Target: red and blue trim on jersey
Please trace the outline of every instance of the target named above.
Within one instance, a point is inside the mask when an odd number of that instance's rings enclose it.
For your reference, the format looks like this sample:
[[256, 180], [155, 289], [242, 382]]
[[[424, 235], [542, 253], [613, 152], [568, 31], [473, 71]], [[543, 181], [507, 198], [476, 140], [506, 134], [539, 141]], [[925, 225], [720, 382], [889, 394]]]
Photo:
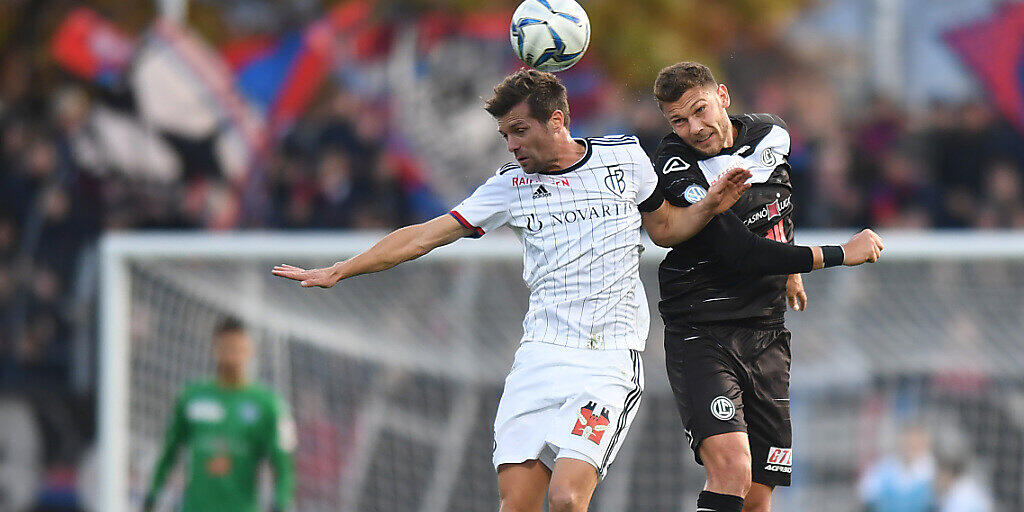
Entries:
[[473, 225], [469, 222], [460, 214], [457, 211], [453, 210], [448, 213], [451, 215], [463, 226], [476, 232], [472, 235], [468, 235], [468, 237], [473, 238], [479, 238], [485, 233], [483, 229]]

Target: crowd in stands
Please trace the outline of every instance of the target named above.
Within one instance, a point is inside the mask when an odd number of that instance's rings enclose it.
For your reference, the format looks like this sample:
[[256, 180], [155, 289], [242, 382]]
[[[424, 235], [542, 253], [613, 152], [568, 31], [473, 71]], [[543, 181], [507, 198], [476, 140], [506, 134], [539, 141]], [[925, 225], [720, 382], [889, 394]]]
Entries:
[[[2, 56], [4, 78], [0, 90], [0, 312], [16, 329], [0, 331], [0, 374], [7, 383], [67, 374], [68, 300], [73, 294], [77, 257], [105, 231], [161, 228], [222, 230], [240, 228], [289, 229], [389, 229], [424, 219], [413, 212], [399, 177], [404, 159], [390, 152], [386, 143], [387, 111], [333, 84], [273, 150], [259, 184], [240, 186], [208, 170], [211, 150], [202, 144], [177, 144], [187, 168], [182, 177], [170, 184], [113, 173], [98, 173], [78, 163], [74, 140], [78, 121], [90, 109], [90, 99], [80, 86], [66, 79], [44, 89], [32, 86], [39, 73], [26, 54], [13, 49]], [[880, 97], [849, 113], [824, 87], [781, 79], [734, 85], [733, 93], [748, 110], [774, 112], [786, 118], [792, 135], [792, 167], [798, 229], [870, 226], [877, 228], [1024, 228], [1023, 139], [983, 101], [936, 106], [924, 113], [911, 113]], [[636, 133], [650, 152], [668, 129], [653, 102], [645, 96], [609, 87], [597, 113], [576, 122], [587, 136], [609, 129]]]

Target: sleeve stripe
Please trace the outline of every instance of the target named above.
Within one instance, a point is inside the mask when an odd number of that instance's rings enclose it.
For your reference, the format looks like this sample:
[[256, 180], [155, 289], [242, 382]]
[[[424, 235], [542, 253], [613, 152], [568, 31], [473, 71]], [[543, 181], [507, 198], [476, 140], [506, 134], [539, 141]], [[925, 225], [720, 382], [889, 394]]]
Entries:
[[638, 142], [634, 140], [622, 140], [618, 141], [598, 140], [591, 140], [590, 143], [594, 145], [607, 146], [612, 146], [627, 145], [638, 144]]
[[640, 140], [634, 135], [627, 135], [612, 135], [597, 137], [593, 137], [589, 139], [592, 142], [596, 141], [615, 142], [619, 142], [631, 140]]
[[453, 210], [448, 213], [451, 215], [463, 226], [476, 232], [475, 237], [480, 237], [485, 233], [484, 230], [471, 224], [460, 214], [457, 211]]
[[510, 162], [501, 167], [498, 171], [497, 174], [501, 175], [509, 171], [520, 167], [519, 165], [513, 162]]

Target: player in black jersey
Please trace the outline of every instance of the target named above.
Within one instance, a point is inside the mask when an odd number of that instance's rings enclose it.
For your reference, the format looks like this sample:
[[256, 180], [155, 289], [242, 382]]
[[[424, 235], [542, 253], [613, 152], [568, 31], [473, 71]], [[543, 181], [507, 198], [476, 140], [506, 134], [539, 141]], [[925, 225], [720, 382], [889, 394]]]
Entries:
[[[698, 511], [769, 512], [773, 486], [790, 484], [792, 449], [789, 404], [790, 334], [784, 323], [788, 283], [790, 303], [801, 310], [807, 304], [799, 274], [787, 277], [786, 265], [737, 265], [738, 259], [723, 257], [719, 248], [722, 230], [731, 229], [733, 233], [749, 231], [775, 241], [792, 244], [793, 232], [789, 155], [790, 141], [786, 123], [771, 113], [728, 116], [729, 97], [727, 87], [716, 82], [707, 66], [686, 61], [661, 70], [653, 91], [674, 132], [662, 139], [654, 163], [663, 197], [674, 206], [686, 207], [699, 201], [725, 170], [737, 167], [749, 169], [751, 187], [728, 212], [715, 219], [701, 234], [673, 247], [659, 268], [661, 299], [659, 307], [665, 323], [666, 366], [677, 404], [696, 461], [705, 466], [708, 481], [698, 500]], [[882, 248], [881, 239], [866, 229], [842, 247], [818, 247], [827, 266], [838, 264], [853, 265], [877, 259]], [[651, 234], [655, 242], [664, 245], [671, 240], [660, 240]]]

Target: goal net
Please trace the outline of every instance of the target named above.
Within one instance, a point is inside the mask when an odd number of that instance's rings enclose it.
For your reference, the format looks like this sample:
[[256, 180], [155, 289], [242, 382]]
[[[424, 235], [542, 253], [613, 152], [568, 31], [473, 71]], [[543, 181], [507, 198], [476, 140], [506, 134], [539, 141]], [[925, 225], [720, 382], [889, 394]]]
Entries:
[[[447, 511], [494, 510], [498, 499], [491, 459], [493, 414], [519, 338], [528, 293], [522, 281], [522, 249], [514, 239], [497, 234], [475, 241], [461, 241], [389, 271], [348, 280], [329, 290], [307, 289], [269, 274], [274, 263], [323, 266], [367, 248], [378, 238], [370, 235], [264, 234], [109, 235], [102, 249], [100, 428], [100, 511], [121, 512], [137, 509], [151, 475], [174, 397], [185, 382], [212, 375], [210, 337], [213, 327], [228, 314], [243, 319], [258, 347], [253, 378], [272, 386], [289, 401], [298, 426], [296, 511]], [[1024, 446], [1024, 235], [890, 234], [884, 259], [876, 265], [816, 272], [804, 277], [810, 301], [808, 311], [787, 314], [793, 340], [792, 410], [795, 436], [793, 486], [775, 493], [779, 510], [856, 510], [871, 491], [870, 476], [879, 463], [907, 451], [906, 432], [915, 427], [926, 432], [925, 452], [936, 459], [935, 489], [941, 500], [949, 459], [957, 461], [955, 479], [970, 479], [1004, 510], [1023, 510]], [[592, 511], [689, 511], [704, 480], [687, 447], [664, 371], [661, 324], [657, 314], [657, 265], [663, 252], [649, 243], [641, 268], [652, 308], [652, 329], [646, 353], [647, 393], [631, 432], [607, 479], [599, 486]], [[179, 473], [161, 499], [160, 510], [175, 510], [182, 481]], [[845, 239], [849, 233], [806, 233], [799, 242], [814, 244]]]

